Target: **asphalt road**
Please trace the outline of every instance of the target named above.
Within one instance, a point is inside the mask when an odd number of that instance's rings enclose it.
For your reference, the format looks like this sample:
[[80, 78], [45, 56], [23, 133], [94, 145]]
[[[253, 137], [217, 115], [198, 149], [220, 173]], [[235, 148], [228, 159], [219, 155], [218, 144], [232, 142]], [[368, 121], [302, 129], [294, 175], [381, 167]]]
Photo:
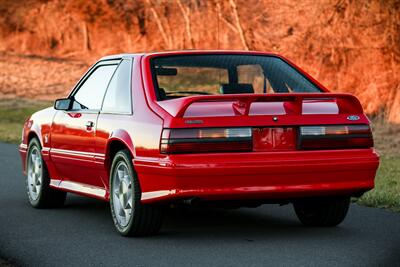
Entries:
[[389, 211], [363, 207], [353, 204], [344, 223], [335, 228], [307, 228], [302, 226], [296, 218], [291, 206], [265, 205], [255, 209], [223, 210], [208, 209], [182, 214], [171, 212], [167, 215], [162, 232], [158, 236], [143, 238], [124, 238], [119, 236], [113, 228], [108, 203], [77, 196], [69, 195], [65, 208], [49, 210], [37, 210], [30, 207], [24, 189], [24, 178], [21, 173], [20, 160], [16, 145], [0, 144], [0, 256], [10, 260], [18, 265], [43, 266], [115, 266], [119, 265], [142, 266], [210, 266], [365, 266], [400, 265], [400, 215]]

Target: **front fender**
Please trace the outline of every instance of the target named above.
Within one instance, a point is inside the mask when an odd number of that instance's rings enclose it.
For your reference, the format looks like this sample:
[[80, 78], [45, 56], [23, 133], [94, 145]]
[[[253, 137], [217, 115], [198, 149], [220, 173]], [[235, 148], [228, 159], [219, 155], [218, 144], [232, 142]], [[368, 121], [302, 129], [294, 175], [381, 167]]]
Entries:
[[51, 124], [55, 111], [53, 108], [47, 108], [42, 110], [35, 113], [26, 120], [23, 127], [22, 138], [21, 143], [19, 149], [21, 155], [23, 170], [25, 173], [26, 163], [26, 155], [30, 140], [34, 137], [38, 138], [42, 148], [42, 156], [46, 163], [49, 159], [50, 141], [49, 143], [50, 136]]

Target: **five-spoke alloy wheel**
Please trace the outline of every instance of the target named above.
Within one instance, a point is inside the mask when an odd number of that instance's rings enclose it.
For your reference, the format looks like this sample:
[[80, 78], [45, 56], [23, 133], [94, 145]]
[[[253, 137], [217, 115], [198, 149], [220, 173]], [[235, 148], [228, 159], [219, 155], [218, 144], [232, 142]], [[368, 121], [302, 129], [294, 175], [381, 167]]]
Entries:
[[50, 187], [50, 178], [48, 174], [47, 168], [42, 158], [40, 142], [35, 137], [29, 143], [27, 160], [26, 161], [26, 169], [27, 173], [26, 182], [26, 189], [29, 201], [32, 206], [36, 208], [40, 208], [59, 207], [63, 205], [65, 201], [66, 197], [66, 192], [61, 191], [51, 188]]
[[119, 233], [124, 236], [140, 236], [156, 234], [161, 228], [163, 216], [163, 209], [161, 206], [147, 205], [141, 203], [141, 191], [138, 179], [132, 164], [132, 158], [128, 150], [121, 150], [114, 155], [110, 173], [110, 205], [113, 221], [116, 228]]
[[123, 161], [119, 161], [113, 174], [113, 197], [114, 195], [113, 208], [114, 212], [119, 225], [123, 227], [126, 227], [132, 215], [132, 204], [133, 200], [132, 196], [132, 180], [129, 174], [127, 164]]
[[37, 200], [41, 191], [43, 180], [42, 159], [41, 154], [38, 147], [36, 146], [32, 146], [29, 155], [27, 159], [27, 164], [28, 194], [29, 198], [33, 201]]

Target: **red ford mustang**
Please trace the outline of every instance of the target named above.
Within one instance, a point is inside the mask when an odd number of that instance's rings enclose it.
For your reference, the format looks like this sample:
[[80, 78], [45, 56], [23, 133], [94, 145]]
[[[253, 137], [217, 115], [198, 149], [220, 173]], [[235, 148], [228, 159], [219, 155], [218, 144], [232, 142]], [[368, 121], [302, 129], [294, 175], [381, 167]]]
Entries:
[[358, 100], [352, 95], [330, 93], [319, 83], [287, 59], [275, 54], [256, 52], [222, 51], [182, 51], [160, 53], [115, 55], [102, 58], [84, 74], [67, 98], [55, 100], [55, 106], [39, 111], [26, 120], [19, 150], [26, 175], [26, 188], [31, 206], [38, 208], [63, 206], [67, 191], [109, 201], [115, 226], [121, 235], [147, 235], [157, 233], [161, 227], [164, 207], [171, 203], [212, 204], [227, 207], [252, 207], [267, 203], [292, 203], [299, 219], [304, 225], [319, 226], [334, 226], [342, 222], [348, 212], [350, 197], [359, 196], [373, 188], [379, 158], [373, 147], [373, 141], [369, 122]]

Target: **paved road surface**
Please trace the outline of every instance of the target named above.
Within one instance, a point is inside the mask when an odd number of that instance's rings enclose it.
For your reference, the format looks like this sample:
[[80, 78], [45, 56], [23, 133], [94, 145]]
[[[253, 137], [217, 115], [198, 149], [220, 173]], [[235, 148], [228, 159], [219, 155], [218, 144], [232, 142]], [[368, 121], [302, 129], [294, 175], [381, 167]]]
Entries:
[[25, 196], [23, 177], [21, 173], [19, 154], [15, 145], [0, 144], [0, 257], [11, 259], [18, 265], [65, 266], [115, 266], [119, 265], [142, 266], [189, 266], [193, 265], [210, 266], [283, 266], [355, 266], [400, 265], [400, 215], [388, 211], [352, 205], [349, 215], [343, 224], [336, 228], [320, 229], [305, 228], [301, 226], [290, 206], [265, 205], [256, 209], [222, 210], [202, 210], [184, 215], [172, 212], [168, 214], [161, 235], [148, 238], [122, 238], [114, 231], [108, 204], [100, 201], [69, 195], [65, 208], [54, 210], [36, 210], [30, 207]]

